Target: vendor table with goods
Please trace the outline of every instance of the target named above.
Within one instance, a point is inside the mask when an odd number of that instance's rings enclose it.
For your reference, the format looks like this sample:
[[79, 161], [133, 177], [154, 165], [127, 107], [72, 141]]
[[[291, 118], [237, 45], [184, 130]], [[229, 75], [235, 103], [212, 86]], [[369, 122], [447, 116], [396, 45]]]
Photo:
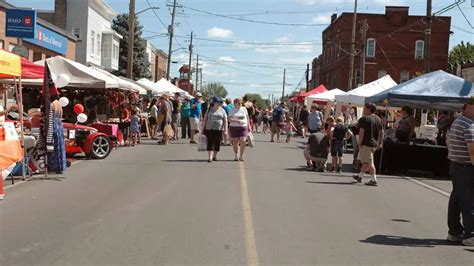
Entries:
[[426, 144], [420, 144], [415, 142], [409, 143], [396, 142], [388, 138], [384, 143], [382, 163], [380, 168], [380, 151], [377, 152], [375, 156], [376, 169], [381, 169], [382, 173], [399, 173], [408, 170], [420, 170], [433, 173], [436, 176], [449, 176], [449, 169], [448, 150], [446, 146]]

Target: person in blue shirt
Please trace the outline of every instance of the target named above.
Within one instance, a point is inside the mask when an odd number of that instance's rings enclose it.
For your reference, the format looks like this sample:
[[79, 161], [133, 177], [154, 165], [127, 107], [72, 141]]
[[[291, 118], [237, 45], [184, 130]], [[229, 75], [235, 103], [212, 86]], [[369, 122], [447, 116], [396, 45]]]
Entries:
[[276, 134], [277, 142], [280, 142], [280, 136], [282, 127], [286, 125], [285, 120], [286, 120], [285, 113], [285, 103], [281, 102], [279, 106], [274, 109], [272, 116], [273, 117], [272, 122], [271, 141], [269, 142], [274, 142], [274, 137]]
[[202, 115], [201, 116], [202, 108], [202, 94], [198, 92], [197, 94], [196, 92], [195, 98], [191, 100], [191, 109], [190, 118], [191, 138], [190, 143], [194, 144], [198, 143], [195, 140], [195, 135], [198, 130], [199, 132], [199, 125]]
[[190, 100], [186, 97], [182, 103], [181, 110], [181, 132], [182, 130], [181, 137], [183, 139], [185, 139], [187, 134], [187, 137], [191, 137], [190, 121], [191, 107]]
[[232, 104], [232, 99], [228, 98], [225, 101], [226, 105], [223, 107], [227, 114], [228, 115], [230, 111], [231, 110], [235, 107], [233, 103]]

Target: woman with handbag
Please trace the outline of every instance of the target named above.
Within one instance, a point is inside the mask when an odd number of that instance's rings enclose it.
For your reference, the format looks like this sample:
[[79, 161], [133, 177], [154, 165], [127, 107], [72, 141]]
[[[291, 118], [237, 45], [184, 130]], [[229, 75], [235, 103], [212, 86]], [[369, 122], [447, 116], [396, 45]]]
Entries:
[[159, 98], [161, 106], [158, 118], [158, 124], [162, 132], [162, 140], [157, 143], [160, 145], [164, 145], [168, 144], [170, 136], [174, 135], [173, 134], [173, 131], [171, 125], [172, 120], [171, 113], [172, 108], [168, 100], [168, 96], [167, 95], [163, 95]]
[[215, 96], [213, 99], [211, 104], [204, 117], [203, 124], [204, 134], [207, 138], [208, 164], [213, 161], [217, 161], [217, 154], [220, 150], [220, 147], [222, 140], [223, 133], [227, 134], [227, 116], [226, 111], [222, 108], [223, 100], [219, 97]]
[[235, 161], [244, 161], [243, 155], [245, 150], [246, 144], [246, 140], [248, 135], [251, 130], [249, 122], [249, 116], [246, 108], [242, 104], [241, 99], [237, 98], [234, 101], [234, 108], [230, 110], [229, 115], [229, 119], [230, 123], [229, 126], [229, 131], [232, 141], [233, 148], [235, 155]]

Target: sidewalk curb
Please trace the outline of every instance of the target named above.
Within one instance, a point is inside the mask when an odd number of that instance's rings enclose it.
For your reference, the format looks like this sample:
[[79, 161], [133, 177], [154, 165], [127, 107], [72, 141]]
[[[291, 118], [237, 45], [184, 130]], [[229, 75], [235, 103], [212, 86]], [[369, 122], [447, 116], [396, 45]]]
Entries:
[[[12, 188], [28, 182], [29, 181], [35, 178], [36, 178], [36, 176], [32, 176], [32, 177], [27, 178], [24, 180], [19, 181], [9, 185], [3, 187], [4, 191], [5, 191]], [[83, 162], [83, 160], [77, 160], [73, 162], [72, 162], [70, 167], [77, 164], [81, 162]]]

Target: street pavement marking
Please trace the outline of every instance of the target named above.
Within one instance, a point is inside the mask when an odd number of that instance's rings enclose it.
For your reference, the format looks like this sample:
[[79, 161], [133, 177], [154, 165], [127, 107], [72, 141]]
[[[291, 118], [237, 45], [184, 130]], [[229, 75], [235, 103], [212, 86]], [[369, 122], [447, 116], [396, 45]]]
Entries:
[[403, 177], [403, 178], [414, 183], [424, 187], [428, 189], [438, 193], [447, 197], [450, 197], [450, 193], [447, 192], [436, 187], [410, 177], [404, 176]]
[[259, 262], [256, 244], [254, 230], [253, 225], [253, 221], [249, 196], [248, 190], [247, 179], [245, 172], [244, 165], [245, 164], [241, 163], [239, 165], [241, 185], [242, 203], [244, 224], [245, 228], [246, 246], [247, 261], [247, 265], [258, 266]]

